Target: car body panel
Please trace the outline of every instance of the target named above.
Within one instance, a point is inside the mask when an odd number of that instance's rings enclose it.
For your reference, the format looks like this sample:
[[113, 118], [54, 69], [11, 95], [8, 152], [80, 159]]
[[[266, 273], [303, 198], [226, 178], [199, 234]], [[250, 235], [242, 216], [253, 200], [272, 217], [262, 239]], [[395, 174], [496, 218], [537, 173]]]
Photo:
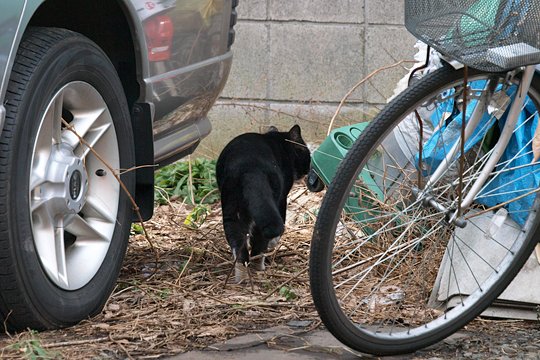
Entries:
[[[231, 4], [229, 0], [167, 0], [153, 6], [152, 12], [148, 11], [148, 1], [140, 0], [131, 0], [132, 4], [139, 5], [137, 9], [140, 21], [143, 25], [155, 16], [167, 15], [174, 23], [174, 33], [170, 59], [166, 61], [149, 62], [149, 76], [145, 78], [146, 98], [155, 105], [155, 114], [153, 126], [155, 143], [155, 160], [159, 163], [178, 157], [195, 146], [198, 142], [210, 132], [211, 127], [206, 115], [222, 90], [230, 70], [232, 55], [227, 42], [230, 24]], [[183, 151], [181, 144], [189, 144]], [[146, 34], [147, 43], [150, 42]]]
[[23, 1], [5, 1], [0, 3], [0, 14], [2, 14], [0, 24], [0, 74], [2, 74], [0, 85], [0, 93], [1, 99], [4, 99], [11, 68], [13, 63], [14, 57], [21, 35], [19, 32], [20, 27], [21, 27], [22, 15], [25, 11], [27, 0]]
[[[152, 122], [154, 141], [155, 162], [165, 163], [185, 155], [193, 150], [203, 137], [209, 133], [211, 128], [210, 123], [206, 116], [224, 86], [230, 70], [232, 58], [228, 40], [231, 23], [232, 0], [117, 0], [128, 20], [137, 58], [137, 75], [141, 90], [140, 97], [136, 102], [150, 104], [153, 111]], [[0, 1], [0, 70], [2, 77], [0, 92], [0, 104], [2, 104], [16, 51], [22, 35], [34, 13], [45, 0]], [[155, 17], [165, 15], [171, 20], [174, 29], [169, 59], [153, 62], [148, 55], [149, 34], [145, 29], [145, 24]], [[0, 119], [3, 125], [2, 107], [0, 107]]]

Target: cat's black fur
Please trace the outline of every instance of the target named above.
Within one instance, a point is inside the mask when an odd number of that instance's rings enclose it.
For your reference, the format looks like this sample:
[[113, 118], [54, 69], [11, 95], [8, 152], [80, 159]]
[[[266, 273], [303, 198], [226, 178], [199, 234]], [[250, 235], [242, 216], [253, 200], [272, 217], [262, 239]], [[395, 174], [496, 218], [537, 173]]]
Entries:
[[[274, 128], [265, 134], [247, 133], [234, 138], [223, 150], [218, 159], [216, 166], [216, 175], [221, 197], [225, 236], [238, 263], [248, 264], [250, 255], [253, 257], [267, 250], [269, 241], [280, 237], [284, 231], [287, 201], [287, 196], [295, 180], [299, 180], [308, 173], [310, 165], [310, 153], [301, 136], [300, 126], [296, 125], [287, 132], [280, 132]], [[247, 240], [250, 236], [251, 254], [249, 254]]]

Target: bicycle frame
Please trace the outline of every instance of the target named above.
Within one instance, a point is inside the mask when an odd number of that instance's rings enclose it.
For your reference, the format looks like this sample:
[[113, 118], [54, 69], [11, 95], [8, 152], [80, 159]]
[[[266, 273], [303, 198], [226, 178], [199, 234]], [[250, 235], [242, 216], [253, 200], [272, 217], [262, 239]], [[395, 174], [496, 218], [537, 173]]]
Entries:
[[[458, 219], [458, 214], [460, 214], [472, 204], [475, 198], [481, 190], [503, 153], [510, 140], [529, 89], [535, 70], [535, 65], [529, 65], [524, 68], [523, 75], [514, 100], [509, 111], [506, 122], [498, 140], [482, 170], [464, 199], [463, 199], [448, 221], [460, 227], [464, 227], [466, 224], [463, 219]], [[487, 106], [488, 106], [496, 85], [489, 82], [486, 87], [487, 89], [487, 96], [482, 96], [478, 102], [469, 121], [466, 126], [465, 131], [465, 136], [463, 139], [459, 138], [428, 180], [423, 190], [418, 193], [417, 198], [432, 201], [428, 193], [430, 188], [434, 184], [448, 171], [453, 159], [460, 150], [461, 144], [467, 141], [477, 126]], [[447, 213], [452, 210], [446, 209]], [[443, 205], [437, 204], [439, 208]]]

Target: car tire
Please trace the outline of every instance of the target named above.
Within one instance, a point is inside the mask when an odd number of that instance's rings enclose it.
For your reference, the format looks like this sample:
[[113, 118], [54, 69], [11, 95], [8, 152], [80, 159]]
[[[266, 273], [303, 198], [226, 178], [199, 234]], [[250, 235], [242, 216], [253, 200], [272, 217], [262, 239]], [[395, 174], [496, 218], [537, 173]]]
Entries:
[[[103, 51], [93, 42], [80, 34], [64, 29], [35, 27], [27, 30], [18, 49], [5, 98], [6, 118], [0, 138], [0, 316], [10, 329], [32, 328], [39, 330], [69, 326], [96, 314], [101, 310], [114, 288], [126, 250], [133, 211], [129, 199], [109, 170], [84, 143], [88, 143], [115, 169], [128, 169], [134, 166], [135, 160], [130, 114], [122, 86], [114, 67]], [[135, 186], [134, 173], [122, 172], [121, 179], [132, 194]], [[85, 141], [81, 142], [75, 134], [62, 124], [63, 118]]]

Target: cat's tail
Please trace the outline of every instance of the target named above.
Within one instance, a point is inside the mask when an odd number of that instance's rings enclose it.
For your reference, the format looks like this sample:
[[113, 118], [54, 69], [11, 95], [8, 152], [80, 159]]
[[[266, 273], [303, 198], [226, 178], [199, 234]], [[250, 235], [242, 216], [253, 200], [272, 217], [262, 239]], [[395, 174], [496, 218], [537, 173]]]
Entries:
[[273, 192], [266, 178], [262, 176], [250, 175], [245, 174], [243, 184], [243, 194], [247, 204], [248, 210], [256, 225], [261, 231], [263, 235], [266, 239], [272, 239], [281, 236], [285, 230], [284, 223], [277, 206], [276, 201], [273, 197]]

